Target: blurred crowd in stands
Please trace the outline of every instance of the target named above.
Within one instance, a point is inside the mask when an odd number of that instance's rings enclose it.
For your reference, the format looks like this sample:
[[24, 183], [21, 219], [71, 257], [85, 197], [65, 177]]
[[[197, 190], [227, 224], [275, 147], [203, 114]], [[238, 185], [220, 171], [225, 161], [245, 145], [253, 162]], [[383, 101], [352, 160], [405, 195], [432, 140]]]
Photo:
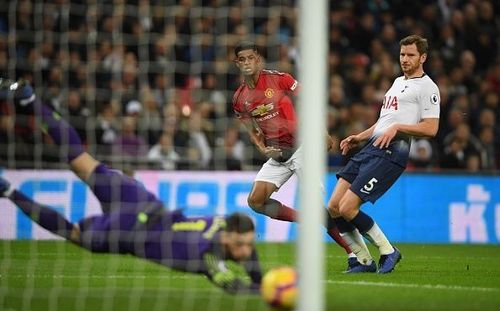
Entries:
[[[259, 46], [268, 68], [293, 73], [297, 78], [300, 66], [308, 63], [299, 56], [297, 30], [298, 8], [295, 0], [196, 0], [32, 1], [21, 0], [8, 2], [0, 7], [0, 77], [30, 80], [38, 96], [62, 113], [77, 129], [90, 151], [99, 159], [114, 165], [156, 169], [237, 170], [254, 169], [265, 160], [252, 145], [235, 119], [231, 107], [232, 95], [240, 83], [240, 76], [234, 64], [233, 48], [240, 39], [252, 39]], [[472, 172], [493, 172], [500, 167], [500, 55], [500, 3], [492, 0], [426, 0], [418, 1], [388, 0], [330, 0], [328, 40], [330, 49], [328, 57], [329, 77], [328, 130], [337, 142], [348, 135], [366, 129], [376, 121], [382, 99], [395, 77], [401, 75], [399, 64], [399, 39], [410, 34], [419, 34], [429, 39], [430, 51], [424, 69], [439, 86], [441, 94], [441, 125], [435, 140], [417, 139], [412, 144], [409, 169], [431, 171], [456, 170]], [[11, 106], [0, 104], [0, 157], [4, 167], [46, 167], [61, 155], [39, 131], [26, 130], [26, 122], [36, 128], [36, 121], [26, 116], [14, 116]], [[339, 152], [338, 144], [328, 154], [328, 163], [332, 170], [346, 162]]]

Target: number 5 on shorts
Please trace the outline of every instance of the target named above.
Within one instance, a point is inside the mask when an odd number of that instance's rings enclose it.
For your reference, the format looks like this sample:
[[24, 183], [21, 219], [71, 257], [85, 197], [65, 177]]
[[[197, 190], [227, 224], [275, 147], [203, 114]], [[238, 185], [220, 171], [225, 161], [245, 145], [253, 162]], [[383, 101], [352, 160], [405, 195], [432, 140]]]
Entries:
[[366, 194], [370, 194], [370, 191], [374, 188], [374, 184], [378, 182], [379, 181], [375, 178], [372, 178], [368, 183], [364, 185], [362, 189], [360, 191]]

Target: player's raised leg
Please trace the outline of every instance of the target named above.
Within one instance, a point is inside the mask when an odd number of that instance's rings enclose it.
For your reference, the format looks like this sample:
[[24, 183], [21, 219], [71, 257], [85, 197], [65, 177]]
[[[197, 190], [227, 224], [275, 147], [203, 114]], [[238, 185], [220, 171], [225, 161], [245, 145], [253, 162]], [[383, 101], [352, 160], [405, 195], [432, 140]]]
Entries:
[[118, 206], [122, 203], [156, 202], [157, 200], [152, 194], [148, 192], [134, 179], [129, 177], [118, 171], [109, 169], [106, 165], [98, 161], [85, 151], [82, 142], [75, 129], [69, 124], [56, 112], [49, 107], [37, 101], [33, 102], [33, 104], [39, 105], [42, 126], [44, 131], [62, 148], [67, 148], [67, 160], [71, 168], [83, 181], [87, 183], [100, 202], [102, 210], [105, 212], [109, 211], [113, 206]]
[[104, 212], [109, 211], [112, 206], [118, 206], [123, 202], [131, 202], [131, 203], [156, 201], [153, 195], [138, 185], [137, 181], [122, 174], [114, 170], [109, 169], [86, 152], [81, 140], [74, 128], [68, 123], [55, 111], [37, 99], [31, 86], [25, 82], [15, 82], [3, 79], [0, 83], [0, 100], [9, 100], [14, 102], [16, 109], [19, 108], [24, 112], [29, 111], [39, 117], [42, 131], [50, 136], [56, 144], [65, 149], [66, 159], [74, 173], [82, 180], [87, 183], [101, 203], [101, 206]]
[[65, 149], [66, 159], [72, 169], [82, 180], [87, 181], [90, 176], [99, 163], [89, 154], [85, 152], [85, 149], [79, 136], [75, 129], [62, 118], [60, 114], [41, 102], [34, 93], [33, 89], [29, 83], [25, 81], [14, 81], [2, 78], [0, 81], [0, 100], [8, 100], [14, 102], [16, 109], [38, 115], [40, 119], [41, 130], [50, 136], [56, 144]]

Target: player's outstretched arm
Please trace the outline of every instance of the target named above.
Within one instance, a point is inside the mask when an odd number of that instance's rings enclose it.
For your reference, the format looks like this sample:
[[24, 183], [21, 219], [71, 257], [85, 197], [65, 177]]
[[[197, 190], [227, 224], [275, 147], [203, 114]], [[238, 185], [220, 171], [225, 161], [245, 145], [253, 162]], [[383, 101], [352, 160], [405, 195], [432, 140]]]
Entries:
[[38, 203], [29, 198], [18, 190], [11, 188], [10, 183], [0, 176], [0, 198], [3, 197], [10, 200], [20, 208], [22, 212], [34, 221], [47, 230], [66, 239], [77, 243], [79, 239], [79, 232], [78, 227], [74, 225], [61, 215], [54, 210]]
[[229, 268], [223, 260], [217, 256], [211, 253], [206, 253], [203, 257], [203, 259], [207, 268], [206, 274], [210, 281], [228, 293], [233, 294], [258, 294], [260, 289], [260, 282], [256, 282], [250, 274], [251, 282], [237, 275], [238, 273]]
[[371, 127], [360, 133], [355, 135], [351, 135], [344, 139], [340, 142], [340, 148], [342, 152], [343, 155], [346, 155], [350, 149], [351, 149], [358, 145], [359, 143], [364, 141], [368, 139], [373, 133], [376, 124], [375, 124], [371, 126]]
[[377, 147], [378, 146], [381, 148], [389, 146], [390, 143], [398, 133], [403, 133], [411, 136], [420, 137], [434, 137], [437, 133], [439, 126], [439, 118], [427, 118], [416, 124], [395, 124], [390, 127], [381, 135], [376, 140], [373, 145]]

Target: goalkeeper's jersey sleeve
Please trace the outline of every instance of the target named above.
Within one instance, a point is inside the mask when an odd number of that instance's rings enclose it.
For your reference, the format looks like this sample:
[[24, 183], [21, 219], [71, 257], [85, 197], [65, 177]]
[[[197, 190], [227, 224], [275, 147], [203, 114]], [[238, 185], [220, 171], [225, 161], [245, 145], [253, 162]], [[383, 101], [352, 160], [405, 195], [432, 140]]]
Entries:
[[258, 294], [262, 277], [256, 251], [254, 250], [250, 258], [245, 261], [240, 263], [230, 260], [225, 260], [213, 251], [205, 253], [203, 257], [204, 262], [207, 269], [206, 274], [213, 283], [219, 287], [230, 293], [237, 294]]

